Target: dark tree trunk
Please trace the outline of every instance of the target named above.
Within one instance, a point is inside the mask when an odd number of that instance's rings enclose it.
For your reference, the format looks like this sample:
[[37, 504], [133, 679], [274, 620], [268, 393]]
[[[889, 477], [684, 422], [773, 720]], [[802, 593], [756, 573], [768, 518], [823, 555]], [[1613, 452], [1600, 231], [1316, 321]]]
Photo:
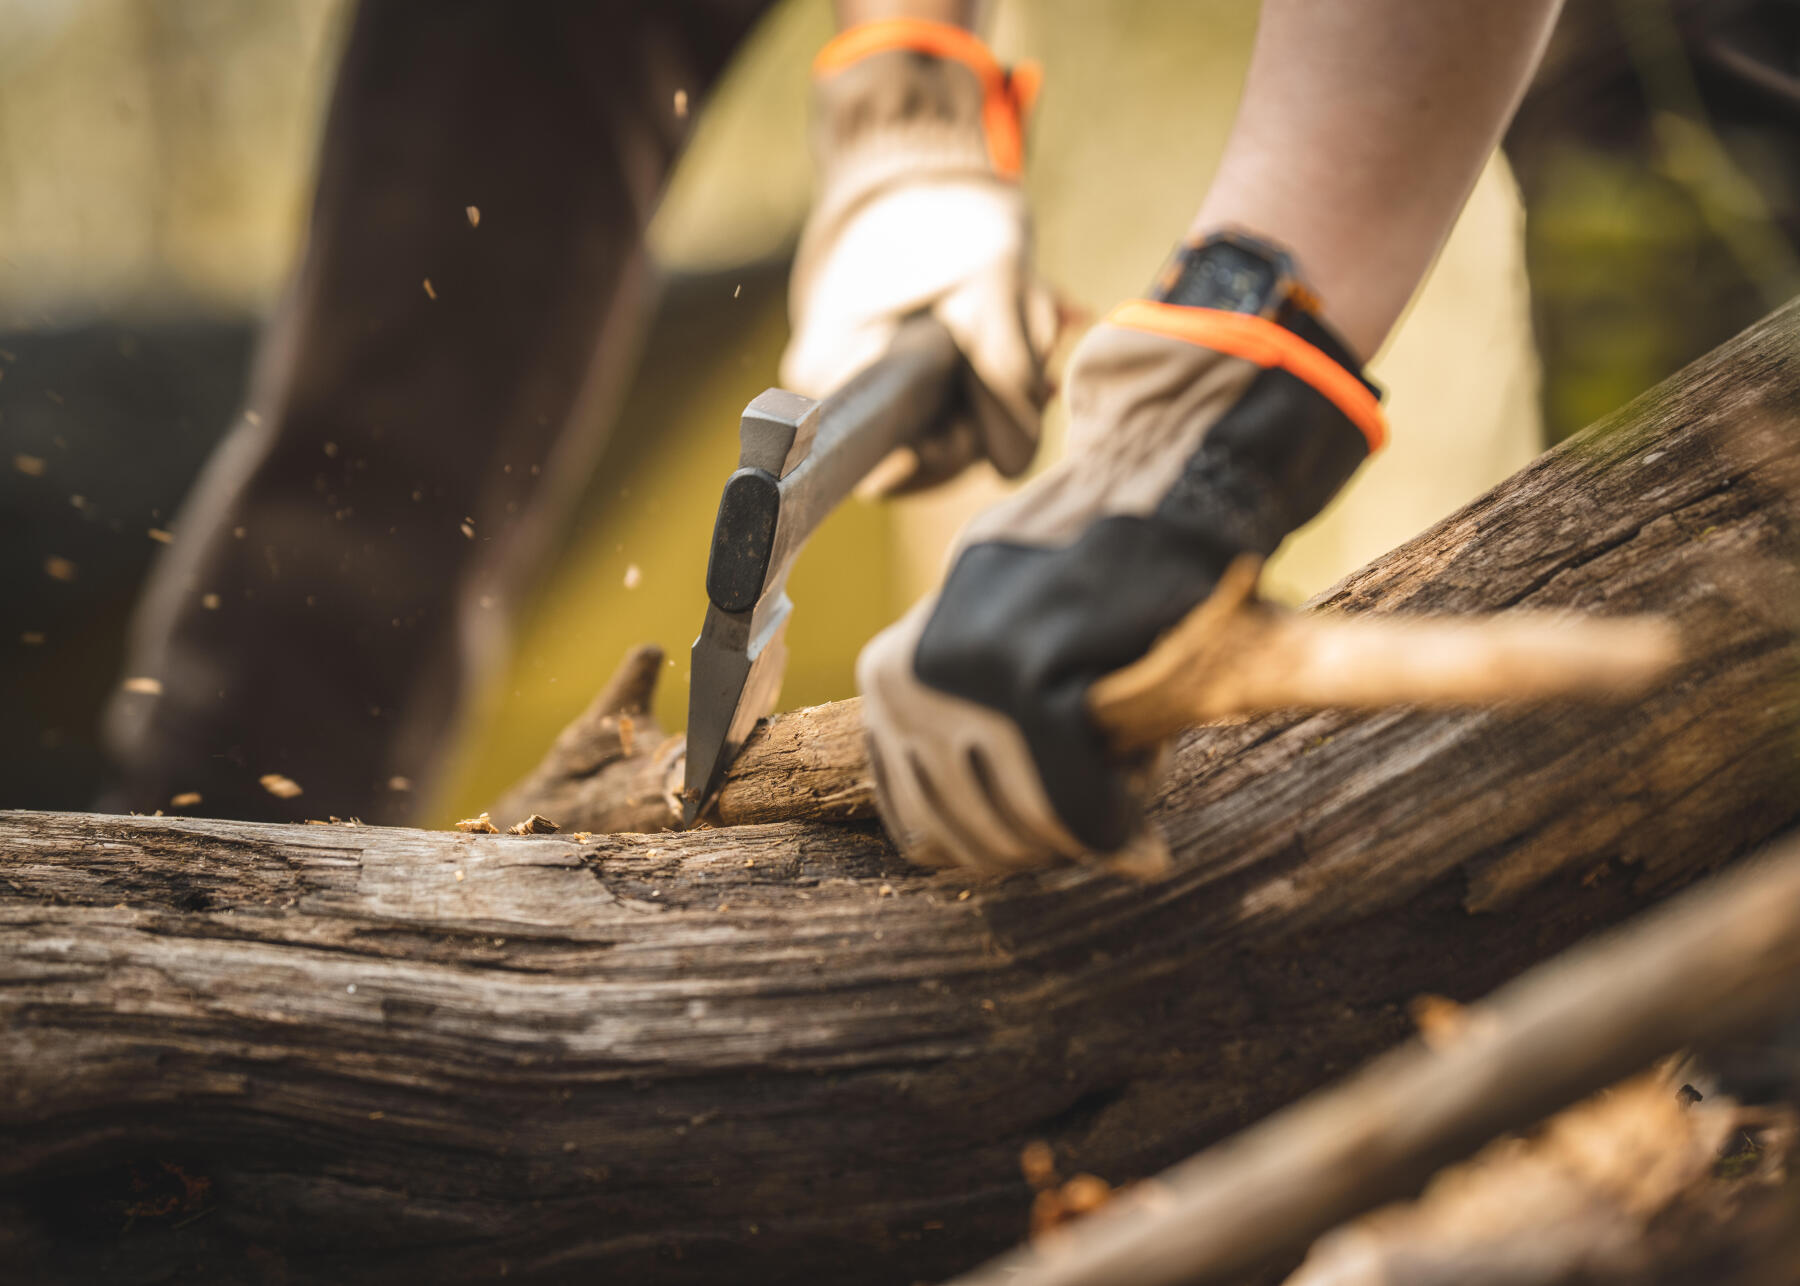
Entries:
[[1161, 1167], [1330, 1079], [1405, 1032], [1404, 1003], [1423, 991], [1470, 998], [1742, 852], [1800, 813], [1794, 521], [1800, 411], [1800, 311], [1790, 307], [1326, 595], [1331, 609], [1452, 612], [1524, 607], [1671, 614], [1690, 652], [1674, 681], [1630, 708], [1265, 717], [1190, 733], [1156, 807], [1176, 864], [1153, 886], [1068, 868], [983, 887], [902, 864], [871, 825], [801, 822], [573, 839], [25, 813], [0, 814], [0, 1262], [19, 1280], [278, 1277], [293, 1281], [517, 1279], [914, 1282], [968, 1266], [1020, 1236], [1028, 1200], [1017, 1158], [1027, 1140], [1051, 1140], [1061, 1167], [1123, 1180]]

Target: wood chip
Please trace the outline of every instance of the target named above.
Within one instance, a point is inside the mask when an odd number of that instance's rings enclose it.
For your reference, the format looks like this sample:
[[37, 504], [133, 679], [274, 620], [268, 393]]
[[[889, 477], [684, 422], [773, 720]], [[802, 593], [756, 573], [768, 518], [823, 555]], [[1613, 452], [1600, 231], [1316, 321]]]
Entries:
[[197, 806], [202, 803], [202, 795], [198, 792], [182, 792], [172, 797], [169, 806], [177, 808], [187, 808]]
[[146, 676], [126, 678], [121, 685], [123, 691], [130, 693], [149, 695], [160, 695], [164, 689], [157, 678]]
[[475, 536], [475, 532], [472, 519], [466, 517], [460, 525], [460, 530], [465, 537], [472, 540]]
[[641, 583], [642, 577], [641, 569], [635, 563], [628, 565], [623, 578], [623, 587], [629, 590], [636, 588]]
[[430, 278], [426, 277], [423, 281], [423, 288], [429, 299], [434, 301], [438, 298]]
[[38, 631], [26, 631], [20, 635], [21, 643], [27, 646], [41, 646], [45, 640], [45, 635]]
[[408, 777], [400, 775], [390, 776], [387, 784], [388, 790], [396, 792], [409, 792], [412, 788], [412, 782]]
[[42, 476], [46, 470], [46, 463], [42, 458], [22, 453], [14, 455], [13, 460], [14, 468], [19, 472], [32, 477]]
[[158, 528], [149, 528], [147, 533], [152, 540], [165, 544], [171, 544], [173, 540], [173, 534], [167, 530]]
[[465, 214], [471, 227], [478, 227], [481, 215], [478, 207], [472, 204], [465, 207]]
[[72, 582], [77, 578], [78, 572], [77, 565], [69, 559], [54, 555], [46, 558], [43, 566], [46, 574], [54, 579], [65, 582]]
[[688, 116], [689, 104], [688, 95], [686, 89], [677, 89], [674, 94], [673, 102], [674, 112], [678, 119], [684, 119]]
[[558, 832], [560, 828], [557, 824], [535, 813], [509, 829], [509, 833], [517, 835], [550, 834]]
[[268, 773], [259, 777], [259, 784], [269, 793], [277, 798], [288, 799], [296, 797], [303, 793], [302, 787], [290, 778], [278, 773]]
[[1074, 1176], [1059, 1187], [1049, 1187], [1039, 1192], [1033, 1202], [1030, 1214], [1030, 1232], [1034, 1240], [1041, 1238], [1073, 1220], [1104, 1206], [1117, 1195], [1111, 1185], [1094, 1175], [1083, 1173]]
[[1049, 1143], [1043, 1140], [1034, 1140], [1026, 1145], [1020, 1156], [1021, 1173], [1028, 1184], [1037, 1189], [1043, 1189], [1056, 1183], [1058, 1178], [1053, 1149]]
[[209, 592], [201, 596], [201, 605], [206, 611], [218, 610], [221, 605], [220, 594]]
[[484, 811], [476, 817], [459, 820], [455, 825], [457, 830], [469, 833], [498, 834], [499, 830], [492, 822], [488, 813]]

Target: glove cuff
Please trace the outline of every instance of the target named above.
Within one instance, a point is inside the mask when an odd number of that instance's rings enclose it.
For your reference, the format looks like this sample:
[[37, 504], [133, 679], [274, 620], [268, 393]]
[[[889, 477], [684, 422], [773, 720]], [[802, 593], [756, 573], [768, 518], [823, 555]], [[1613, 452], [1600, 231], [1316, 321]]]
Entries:
[[1117, 306], [1105, 320], [1112, 325], [1172, 338], [1247, 361], [1266, 370], [1279, 369], [1293, 376], [1329, 401], [1361, 433], [1369, 453], [1379, 450], [1387, 439], [1387, 426], [1378, 394], [1354, 366], [1345, 365], [1343, 346], [1316, 320], [1312, 322], [1340, 355], [1279, 322], [1254, 315], [1204, 307], [1193, 307], [1139, 298]]
[[861, 24], [843, 31], [821, 50], [812, 64], [820, 110], [815, 141], [822, 172], [830, 173], [839, 161], [878, 140], [913, 159], [958, 168], [968, 165], [1008, 180], [1017, 180], [1023, 168], [1024, 124], [1041, 83], [1041, 68], [1028, 60], [1011, 69], [1003, 67], [980, 38], [962, 27], [923, 19], [895, 18]]

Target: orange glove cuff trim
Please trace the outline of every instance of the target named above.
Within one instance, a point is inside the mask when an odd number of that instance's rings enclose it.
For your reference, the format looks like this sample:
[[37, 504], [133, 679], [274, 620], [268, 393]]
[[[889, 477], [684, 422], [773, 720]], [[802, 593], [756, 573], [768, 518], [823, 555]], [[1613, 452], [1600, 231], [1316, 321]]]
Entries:
[[983, 90], [983, 127], [991, 163], [999, 175], [1015, 180], [1022, 171], [1024, 155], [1024, 124], [1041, 85], [1041, 67], [1028, 60], [1010, 70], [1003, 68], [979, 36], [952, 24], [913, 18], [895, 18], [870, 22], [846, 29], [821, 49], [812, 66], [815, 77], [826, 78], [874, 54], [905, 49], [960, 63], [976, 75]]
[[1334, 404], [1362, 433], [1372, 454], [1381, 448], [1387, 440], [1387, 424], [1378, 399], [1357, 377], [1324, 352], [1273, 321], [1254, 315], [1145, 300], [1130, 300], [1116, 307], [1106, 320], [1114, 325], [1174, 338], [1248, 361], [1266, 369], [1280, 367], [1309, 385]]

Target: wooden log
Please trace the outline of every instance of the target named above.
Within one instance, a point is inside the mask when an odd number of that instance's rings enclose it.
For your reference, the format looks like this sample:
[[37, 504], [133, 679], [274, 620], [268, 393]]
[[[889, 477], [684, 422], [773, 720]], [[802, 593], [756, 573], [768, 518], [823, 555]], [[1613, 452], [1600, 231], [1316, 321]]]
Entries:
[[[873, 827], [792, 823], [586, 840], [22, 813], [0, 814], [0, 1259], [15, 1280], [272, 1277], [309, 1281], [559, 1279], [906, 1282], [952, 1275], [1018, 1239], [1030, 1197], [1017, 1163], [1026, 1141], [1047, 1140], [1061, 1167], [1123, 1180], [1151, 1173], [1315, 1088], [1406, 1033], [1405, 1002], [1423, 991], [1469, 999], [1746, 850], [1800, 813], [1794, 488], [1800, 428], [1800, 313], [1789, 308], [1339, 587], [1323, 601], [1345, 611], [1455, 612], [1523, 608], [1672, 615], [1688, 651], [1674, 679], [1633, 707], [1264, 716], [1185, 735], [1154, 811], [1175, 856], [1169, 877], [1147, 886], [1072, 867], [981, 886], [902, 864]], [[813, 773], [818, 814], [842, 813], [829, 771], [829, 714], [786, 756], [788, 776]]]
[[[1462, 1015], [1461, 1030], [1437, 1049], [1417, 1040], [1371, 1063], [1343, 1084], [1308, 1098], [1152, 1180], [1136, 1200], [1126, 1199], [1055, 1237], [958, 1279], [956, 1286], [1201, 1286], [1232, 1282], [1279, 1254], [1296, 1252], [1342, 1221], [1387, 1199], [1411, 1193], [1439, 1167], [1465, 1156], [1500, 1133], [1520, 1130], [1680, 1049], [1768, 1033], [1800, 1010], [1800, 842], [1789, 841], [1780, 851], [1646, 916], [1621, 933], [1580, 947], [1515, 981]], [[1564, 1281], [1576, 1276], [1566, 1264], [1562, 1273], [1496, 1275], [1489, 1280]]]

